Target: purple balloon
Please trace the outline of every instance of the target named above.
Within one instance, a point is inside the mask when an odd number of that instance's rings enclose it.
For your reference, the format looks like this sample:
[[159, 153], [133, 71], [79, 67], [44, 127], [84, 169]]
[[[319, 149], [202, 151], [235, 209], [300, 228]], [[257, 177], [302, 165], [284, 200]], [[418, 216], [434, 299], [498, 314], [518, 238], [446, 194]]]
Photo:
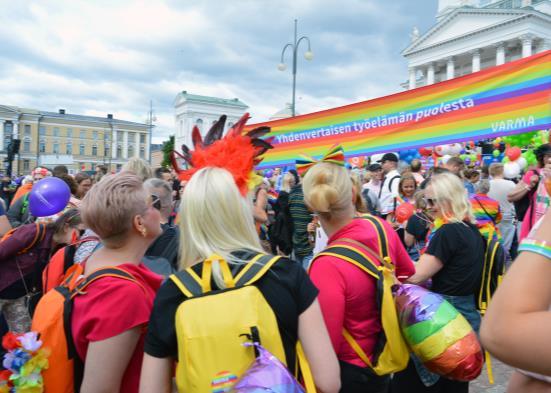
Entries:
[[53, 215], [65, 209], [70, 199], [71, 195], [69, 186], [62, 180], [56, 177], [47, 177], [34, 184], [29, 194], [29, 206], [31, 214], [36, 217], [43, 217]]

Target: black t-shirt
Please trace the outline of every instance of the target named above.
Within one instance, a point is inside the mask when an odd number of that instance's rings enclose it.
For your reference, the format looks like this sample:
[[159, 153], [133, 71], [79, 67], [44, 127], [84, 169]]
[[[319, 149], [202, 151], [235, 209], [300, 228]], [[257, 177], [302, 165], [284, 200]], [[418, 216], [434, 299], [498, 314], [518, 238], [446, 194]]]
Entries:
[[432, 277], [432, 290], [437, 293], [458, 296], [475, 294], [480, 285], [484, 261], [484, 245], [482, 236], [475, 225], [464, 223], [450, 223], [444, 225], [435, 232], [429, 243], [426, 253], [437, 257], [443, 264], [443, 268]]
[[180, 239], [178, 227], [167, 224], [161, 224], [163, 232], [161, 234], [151, 245], [146, 251], [145, 256], [166, 258], [170, 263], [174, 269], [178, 270], [178, 261], [179, 239]]
[[[295, 363], [295, 347], [298, 335], [298, 318], [316, 299], [318, 291], [300, 264], [287, 258], [280, 258], [263, 277], [254, 284], [260, 291], [274, 312], [276, 317], [285, 352], [287, 363], [292, 371]], [[172, 280], [167, 280], [161, 287], [156, 295], [145, 341], [145, 352], [152, 356], [162, 358], [170, 357], [177, 361], [178, 347], [175, 326], [175, 315], [178, 307], [187, 298], [177, 287]], [[191, 267], [197, 274], [201, 276], [202, 263]], [[234, 276], [244, 265], [235, 268]], [[239, 312], [239, 306], [235, 305], [234, 312]], [[216, 288], [215, 281], [211, 282], [212, 288]]]
[[417, 242], [421, 242], [426, 240], [426, 236], [428, 231], [428, 224], [426, 218], [425, 220], [420, 217], [416, 214], [415, 214], [409, 218], [406, 227], [406, 231], [413, 236]]

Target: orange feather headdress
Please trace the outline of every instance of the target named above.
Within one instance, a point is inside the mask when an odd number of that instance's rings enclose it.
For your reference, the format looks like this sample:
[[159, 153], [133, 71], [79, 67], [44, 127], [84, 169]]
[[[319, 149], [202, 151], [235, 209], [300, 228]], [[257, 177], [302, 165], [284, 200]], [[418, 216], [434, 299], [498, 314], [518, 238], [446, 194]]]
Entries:
[[[270, 143], [272, 138], [264, 140], [260, 138], [270, 132], [270, 127], [258, 127], [244, 134], [243, 129], [250, 116], [246, 112], [237, 123], [236, 122], [223, 138], [226, 116], [222, 115], [218, 121], [213, 124], [203, 140], [197, 125], [192, 129], [193, 152], [187, 145], [182, 145], [182, 154], [174, 150], [171, 155], [171, 163], [179, 176], [180, 180], [188, 180], [199, 170], [206, 167], [217, 167], [226, 169], [231, 173], [242, 195], [246, 195], [255, 184], [254, 166], [262, 161], [262, 155], [269, 149], [273, 147]], [[188, 163], [189, 169], [181, 169], [177, 161], [177, 155]]]

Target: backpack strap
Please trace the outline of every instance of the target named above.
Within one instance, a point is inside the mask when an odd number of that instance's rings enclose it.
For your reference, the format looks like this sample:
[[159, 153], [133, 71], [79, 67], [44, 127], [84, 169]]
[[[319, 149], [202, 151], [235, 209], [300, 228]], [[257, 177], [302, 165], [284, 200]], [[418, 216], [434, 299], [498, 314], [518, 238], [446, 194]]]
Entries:
[[86, 293], [83, 290], [92, 283], [103, 277], [115, 277], [121, 279], [127, 280], [136, 284], [141, 287], [145, 294], [146, 291], [142, 284], [136, 280], [136, 278], [131, 274], [123, 269], [113, 266], [111, 267], [107, 267], [96, 270], [89, 275], [80, 283], [76, 287], [71, 296], [73, 298], [78, 295]]
[[[233, 279], [235, 287], [250, 285], [262, 277], [274, 263], [278, 261], [281, 257], [259, 253], [253, 256], [235, 277]], [[205, 291], [203, 277], [200, 277], [192, 268], [188, 268], [185, 270], [168, 276], [187, 298], [198, 296], [211, 290]]]
[[[44, 239], [46, 232], [46, 225], [41, 223], [34, 223], [36, 231], [34, 236], [33, 239], [29, 245], [18, 252], [19, 255], [27, 252], [32, 248], [38, 243]], [[13, 229], [16, 230], [17, 228]]]
[[360, 218], [364, 219], [372, 225], [376, 232], [378, 236], [379, 254], [380, 258], [386, 262], [390, 263], [391, 261], [389, 254], [389, 247], [388, 238], [385, 230], [382, 223], [377, 217], [370, 215], [364, 215]]
[[257, 254], [253, 259], [249, 261], [245, 267], [238, 273], [235, 279], [236, 281], [236, 286], [242, 286], [251, 285], [262, 277], [281, 257], [265, 254]]

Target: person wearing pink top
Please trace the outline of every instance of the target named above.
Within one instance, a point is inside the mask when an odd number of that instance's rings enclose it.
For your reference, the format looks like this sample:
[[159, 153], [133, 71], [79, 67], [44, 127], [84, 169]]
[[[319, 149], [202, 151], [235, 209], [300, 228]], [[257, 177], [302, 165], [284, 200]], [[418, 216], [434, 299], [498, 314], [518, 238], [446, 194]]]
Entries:
[[[364, 392], [384, 392], [388, 390], [390, 376], [378, 376], [373, 373], [354, 351], [342, 335], [343, 328], [347, 329], [368, 356], [373, 358], [377, 337], [382, 328], [380, 312], [376, 304], [376, 280], [355, 266], [336, 257], [324, 256], [317, 257], [310, 268], [310, 277], [320, 291], [318, 298], [329, 333], [341, 367], [341, 393]], [[303, 180], [304, 195], [306, 204], [319, 218], [322, 227], [329, 237], [328, 246], [340, 239], [346, 238], [359, 242], [379, 253], [378, 236], [372, 226], [364, 219], [356, 217], [353, 201], [355, 197], [352, 184], [345, 168], [337, 163], [321, 162], [309, 169]], [[396, 267], [396, 276], [405, 278], [414, 274], [414, 266], [398, 236], [387, 222], [379, 219], [387, 234], [389, 245], [389, 254]]]

